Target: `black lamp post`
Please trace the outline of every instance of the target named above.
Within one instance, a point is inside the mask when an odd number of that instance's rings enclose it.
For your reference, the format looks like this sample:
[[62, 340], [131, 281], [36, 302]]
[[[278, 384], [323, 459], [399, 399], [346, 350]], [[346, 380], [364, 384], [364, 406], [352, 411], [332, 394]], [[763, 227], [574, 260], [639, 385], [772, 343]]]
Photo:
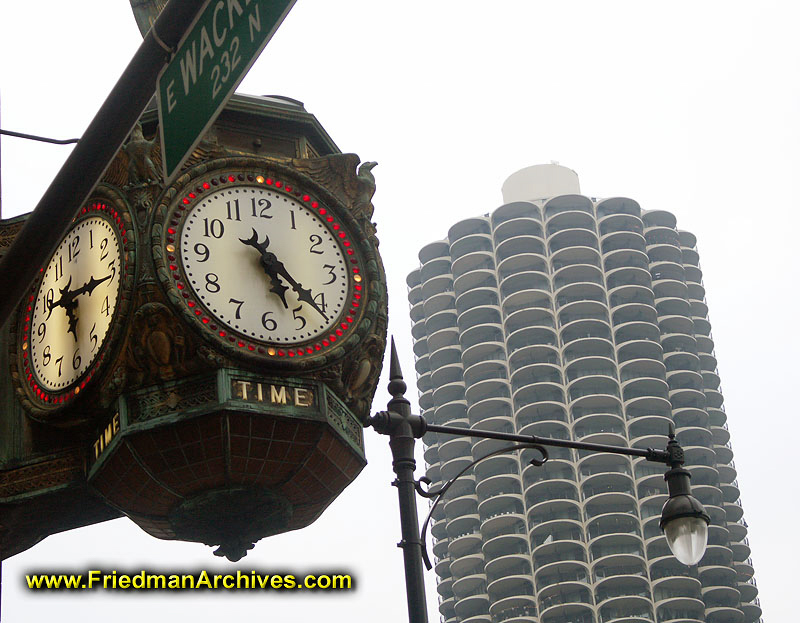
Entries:
[[[547, 459], [547, 446], [643, 457], [650, 461], [664, 463], [670, 467], [665, 476], [668, 485], [669, 497], [662, 510], [660, 524], [672, 552], [680, 562], [690, 566], [699, 562], [705, 551], [710, 518], [699, 501], [691, 495], [690, 473], [682, 467], [684, 460], [683, 450], [675, 439], [674, 427], [670, 426], [669, 441], [665, 450], [631, 448], [538, 437], [533, 435], [519, 435], [428, 424], [422, 416], [411, 414], [410, 402], [404, 396], [407, 386], [403, 379], [393, 338], [391, 348], [389, 392], [393, 398], [387, 403], [388, 411], [381, 411], [369, 419], [369, 423], [378, 433], [388, 435], [393, 457], [393, 468], [397, 477], [393, 483], [398, 489], [402, 537], [398, 546], [403, 549], [405, 569], [409, 623], [428, 623], [422, 564], [424, 560], [428, 569], [431, 567], [419, 528], [415, 492], [425, 497], [437, 498], [435, 505], [453, 482], [476, 463], [492, 455], [524, 448], [536, 448], [542, 455], [542, 459], [532, 459], [531, 464], [542, 465]], [[430, 432], [509, 441], [515, 444], [475, 460], [447, 484], [434, 491], [425, 491], [420, 484], [431, 484], [427, 478], [414, 479], [415, 462], [414, 453], [415, 439], [422, 437], [426, 432]]]

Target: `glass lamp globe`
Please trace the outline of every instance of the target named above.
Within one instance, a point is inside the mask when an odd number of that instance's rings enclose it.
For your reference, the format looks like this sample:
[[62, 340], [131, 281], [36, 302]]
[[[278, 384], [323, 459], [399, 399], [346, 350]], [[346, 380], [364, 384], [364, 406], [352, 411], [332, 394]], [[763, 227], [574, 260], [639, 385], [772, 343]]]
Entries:
[[665, 535], [668, 544], [674, 556], [682, 563], [688, 566], [697, 564], [702, 558], [706, 550], [710, 518], [699, 501], [691, 495], [685, 494], [679, 494], [668, 499], [662, 511], [661, 527]]

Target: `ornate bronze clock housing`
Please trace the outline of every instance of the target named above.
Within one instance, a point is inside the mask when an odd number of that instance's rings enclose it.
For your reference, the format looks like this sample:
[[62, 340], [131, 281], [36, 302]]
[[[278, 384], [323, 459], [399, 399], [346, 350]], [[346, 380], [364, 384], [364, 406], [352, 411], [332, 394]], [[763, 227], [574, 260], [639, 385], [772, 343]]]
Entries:
[[88, 418], [93, 411], [90, 405], [80, 410], [81, 416], [76, 418], [75, 411], [65, 416], [64, 411], [94, 387], [106, 371], [123, 334], [134, 281], [134, 234], [129, 213], [123, 200], [109, 189], [99, 189], [95, 197], [85, 205], [40, 275], [20, 311], [15, 341], [16, 352], [12, 354], [12, 375], [23, 403], [31, 416], [48, 423], [65, 424]]
[[335, 197], [311, 179], [285, 165], [255, 158], [227, 158], [194, 168], [166, 193], [170, 203], [162, 203], [156, 212], [152, 246], [158, 274], [173, 304], [208, 342], [234, 358], [266, 365], [275, 370], [301, 370], [319, 367], [346, 354], [349, 337], [357, 335], [368, 308], [370, 272], [364, 258], [373, 255], [351, 214]]
[[[159, 177], [160, 151], [155, 110], [148, 112], [108, 169], [94, 199], [86, 206], [33, 288], [8, 341], [7, 377], [0, 376], [0, 398], [6, 395], [6, 418], [0, 418], [0, 552], [5, 556], [29, 547], [44, 535], [124, 514], [157, 538], [190, 540], [220, 546], [216, 553], [237, 560], [262, 537], [307, 526], [322, 513], [366, 465], [362, 427], [370, 411], [386, 341], [387, 307], [385, 278], [372, 221], [373, 163], [360, 164], [355, 154], [342, 154], [315, 118], [293, 99], [235, 95], [175, 181], [165, 188]], [[0, 253], [6, 231], [13, 236], [17, 223], [0, 222]]]

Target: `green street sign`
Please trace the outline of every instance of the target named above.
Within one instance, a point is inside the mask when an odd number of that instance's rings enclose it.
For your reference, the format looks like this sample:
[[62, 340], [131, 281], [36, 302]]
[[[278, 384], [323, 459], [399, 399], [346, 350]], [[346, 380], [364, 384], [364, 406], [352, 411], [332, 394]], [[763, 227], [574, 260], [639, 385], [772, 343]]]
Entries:
[[179, 45], [175, 56], [159, 75], [157, 88], [162, 151], [162, 160], [165, 182], [169, 180], [191, 153], [297, 0], [209, 0]]

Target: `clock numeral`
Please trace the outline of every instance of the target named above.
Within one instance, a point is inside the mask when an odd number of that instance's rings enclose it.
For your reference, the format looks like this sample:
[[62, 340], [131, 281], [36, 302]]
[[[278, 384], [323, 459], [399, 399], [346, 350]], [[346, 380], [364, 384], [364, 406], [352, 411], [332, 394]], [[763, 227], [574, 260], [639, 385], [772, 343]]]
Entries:
[[202, 243], [198, 243], [194, 245], [194, 250], [197, 255], [203, 258], [196, 260], [201, 263], [207, 261], [210, 255], [210, 251], [206, 245]]
[[241, 319], [241, 308], [244, 302], [236, 299], [231, 298], [230, 300], [229, 298], [229, 303], [233, 303], [237, 306], [236, 308], [235, 317], [237, 320]]
[[224, 226], [221, 220], [217, 219], [213, 219], [209, 222], [209, 218], [204, 218], [205, 233], [204, 234], [205, 237], [211, 237], [219, 239], [223, 236], [224, 232]]
[[80, 235], [76, 235], [74, 239], [73, 239], [68, 247], [68, 261], [71, 262], [76, 259], [80, 251], [79, 246]]
[[205, 287], [208, 292], [212, 293], [216, 293], [220, 291], [220, 286], [218, 282], [219, 278], [217, 274], [213, 273], [207, 273], [205, 276], [206, 282]]
[[272, 206], [271, 202], [265, 198], [258, 198], [258, 210], [257, 207], [256, 198], [251, 198], [252, 216], [257, 217], [270, 219], [274, 217], [266, 213]]
[[231, 201], [226, 202], [227, 210], [227, 220], [234, 220], [234, 214], [236, 221], [241, 221], [240, 215], [239, 204], [239, 200], [235, 199], [232, 203]]
[[58, 369], [58, 376], [61, 377], [62, 371], [62, 369], [63, 355], [55, 360], [56, 365], [57, 363]]
[[108, 296], [106, 296], [101, 307], [101, 312], [105, 314], [108, 317], [110, 314], [110, 308]]
[[79, 353], [79, 349], [76, 349], [75, 353], [74, 353], [72, 362], [73, 368], [74, 370], [78, 370], [81, 364], [81, 358]]
[[330, 280], [321, 285], [329, 285], [335, 282], [338, 276], [334, 273], [335, 267], [329, 264], [326, 264], [322, 267], [329, 271], [330, 276]]
[[323, 251], [315, 248], [322, 244], [322, 238], [318, 235], [314, 234], [309, 236], [309, 240], [312, 244], [309, 251], [314, 254], [323, 254]]
[[298, 316], [298, 312], [302, 311], [302, 305], [292, 310], [293, 312], [293, 316], [295, 320], [300, 320], [301, 323], [297, 330], [302, 330], [306, 325], [306, 319], [302, 316]]
[[44, 308], [43, 313], [49, 313], [52, 307], [54, 300], [54, 291], [51, 287], [48, 291], [43, 301]]
[[115, 261], [113, 260], [109, 262], [108, 266], [111, 271], [111, 277], [108, 279], [107, 286], [110, 286], [113, 281], [114, 277], [116, 273]]
[[39, 342], [40, 344], [43, 340], [46, 334], [46, 326], [44, 323], [40, 324], [37, 330], [37, 334], [39, 335]]
[[314, 296], [313, 297], [314, 302], [317, 304], [323, 315], [325, 315], [326, 310], [326, 306], [324, 293], [320, 292], [320, 293]]
[[108, 255], [108, 249], [107, 251], [108, 242], [109, 242], [107, 237], [102, 240], [100, 244], [101, 254], [100, 261], [105, 260]]
[[49, 363], [51, 359], [51, 349], [49, 343], [45, 348], [43, 352], [43, 356], [42, 361], [45, 366], [49, 365]]
[[92, 343], [92, 352], [93, 352], [97, 349], [98, 341], [98, 336], [94, 333], [96, 329], [96, 323], [94, 323], [91, 328], [89, 336]]
[[290, 210], [291, 226], [291, 230], [296, 230], [295, 214], [294, 210]]
[[58, 261], [55, 266], [55, 279], [56, 281], [60, 280], [63, 275], [63, 256], [59, 256]]
[[90, 241], [90, 249], [93, 249], [93, 230], [90, 229], [89, 231]]
[[277, 327], [277, 322], [272, 318], [267, 317], [274, 312], [270, 311], [266, 311], [262, 316], [261, 322], [264, 327], [267, 331], [274, 331]]

